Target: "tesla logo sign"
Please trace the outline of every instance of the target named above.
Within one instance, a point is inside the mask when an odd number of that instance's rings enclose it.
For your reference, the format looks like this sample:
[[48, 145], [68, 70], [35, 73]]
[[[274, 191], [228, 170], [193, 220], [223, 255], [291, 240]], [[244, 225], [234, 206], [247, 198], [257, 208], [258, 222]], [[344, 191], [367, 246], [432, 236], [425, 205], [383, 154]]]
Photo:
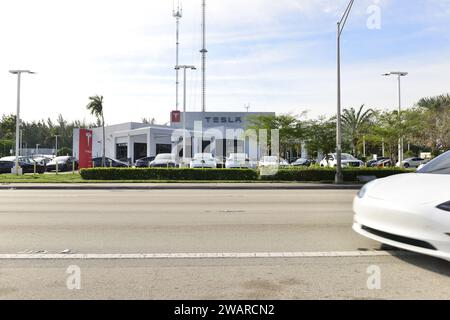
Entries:
[[177, 123], [181, 122], [181, 112], [179, 111], [172, 111], [171, 115], [171, 119], [172, 123]]
[[206, 122], [209, 123], [219, 123], [226, 124], [241, 123], [243, 122], [241, 117], [205, 117]]
[[79, 168], [91, 168], [92, 166], [92, 139], [93, 135], [92, 130], [82, 129], [80, 129], [79, 140]]

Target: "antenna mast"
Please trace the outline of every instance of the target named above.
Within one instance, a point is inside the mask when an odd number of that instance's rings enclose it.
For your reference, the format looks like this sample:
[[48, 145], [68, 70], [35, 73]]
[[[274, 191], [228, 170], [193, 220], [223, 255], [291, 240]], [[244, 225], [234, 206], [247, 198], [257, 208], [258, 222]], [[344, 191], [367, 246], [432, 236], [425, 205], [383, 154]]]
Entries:
[[203, 47], [201, 51], [202, 55], [202, 112], [206, 112], [206, 53], [208, 52], [206, 48], [206, 0], [202, 0], [202, 19]]
[[[182, 17], [182, 7], [180, 3], [180, 0], [177, 1], [177, 6], [175, 9], [175, 0], [174, 0], [173, 5], [173, 17], [176, 18], [176, 67], [179, 66], [179, 44], [180, 46], [179, 39], [180, 20]], [[180, 110], [179, 109], [179, 69], [176, 69], [176, 111]]]

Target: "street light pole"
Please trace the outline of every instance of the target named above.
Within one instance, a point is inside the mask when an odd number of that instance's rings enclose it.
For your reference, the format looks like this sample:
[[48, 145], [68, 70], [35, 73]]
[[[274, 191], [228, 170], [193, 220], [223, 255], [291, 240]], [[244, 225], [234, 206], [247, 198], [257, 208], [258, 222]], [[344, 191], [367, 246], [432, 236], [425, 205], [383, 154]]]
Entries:
[[19, 175], [19, 164], [20, 134], [20, 108], [21, 86], [21, 77], [22, 73], [30, 74], [34, 74], [34, 72], [27, 70], [11, 70], [10, 73], [13, 74], [17, 75], [17, 102], [16, 123], [16, 141], [15, 146], [16, 144], [15, 157], [15, 167], [12, 171], [12, 173]]
[[354, 0], [350, 0], [350, 1], [341, 19], [337, 24], [337, 103], [336, 136], [336, 161], [337, 159], [336, 168], [335, 183], [340, 185], [343, 181], [342, 166], [342, 136], [341, 113], [341, 41], [340, 43], [342, 33], [354, 3]]
[[54, 143], [56, 143], [55, 146], [55, 157], [59, 156], [58, 155], [58, 137], [60, 137], [60, 135], [55, 135], [56, 142]]
[[[402, 100], [401, 91], [401, 77], [404, 77], [408, 75], [408, 72], [391, 72], [383, 74], [383, 76], [397, 76], [398, 86], [398, 119], [400, 125], [401, 123]], [[403, 137], [404, 136], [400, 135], [398, 145], [398, 160], [400, 168], [402, 166], [403, 158], [403, 149], [404, 151], [403, 142]]]
[[187, 89], [186, 80], [186, 70], [189, 69], [193, 70], [197, 70], [195, 66], [185, 65], [179, 65], [174, 68], [177, 70], [183, 69], [184, 73], [184, 78], [183, 83], [184, 81], [183, 88], [183, 165], [185, 164], [186, 156], [186, 101], [187, 103], [186, 94]]

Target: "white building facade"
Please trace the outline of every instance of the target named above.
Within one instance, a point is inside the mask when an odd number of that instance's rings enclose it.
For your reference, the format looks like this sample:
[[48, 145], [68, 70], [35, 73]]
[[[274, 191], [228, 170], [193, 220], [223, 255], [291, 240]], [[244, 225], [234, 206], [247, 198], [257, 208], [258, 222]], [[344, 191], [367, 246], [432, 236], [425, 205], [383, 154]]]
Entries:
[[[187, 112], [185, 116], [182, 112], [179, 122], [171, 122], [169, 126], [152, 125], [140, 123], [125, 123], [105, 127], [106, 157], [120, 160], [133, 164], [136, 160], [147, 157], [154, 157], [159, 154], [175, 152], [182, 156], [184, 118], [186, 115], [186, 157], [191, 157], [194, 153], [210, 152], [219, 157], [225, 157], [234, 152], [247, 153], [255, 158], [259, 156], [261, 151], [255, 149], [250, 140], [244, 133], [248, 126], [248, 117], [275, 115], [275, 113], [247, 112]], [[102, 128], [92, 128], [92, 158], [102, 157], [102, 147], [103, 141]], [[74, 129], [73, 140], [73, 156], [79, 160], [79, 129]]]

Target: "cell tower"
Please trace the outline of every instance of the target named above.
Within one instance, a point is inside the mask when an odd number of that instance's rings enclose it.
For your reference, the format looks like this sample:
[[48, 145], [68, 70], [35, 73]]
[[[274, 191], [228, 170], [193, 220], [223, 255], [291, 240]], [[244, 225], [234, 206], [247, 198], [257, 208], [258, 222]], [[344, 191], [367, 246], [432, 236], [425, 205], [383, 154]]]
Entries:
[[[180, 65], [179, 64], [179, 44], [180, 46], [179, 39], [180, 20], [182, 17], [182, 6], [180, 0], [174, 0], [173, 3], [173, 16], [176, 20], [176, 66]], [[180, 110], [179, 109], [179, 69], [176, 69], [176, 111]], [[175, 8], [175, 1], [177, 2], [177, 6]]]
[[203, 40], [202, 38], [203, 46], [201, 51], [200, 49], [200, 51], [202, 55], [202, 112], [206, 112], [206, 53], [208, 52], [206, 48], [206, 0], [202, 0], [202, 26]]

